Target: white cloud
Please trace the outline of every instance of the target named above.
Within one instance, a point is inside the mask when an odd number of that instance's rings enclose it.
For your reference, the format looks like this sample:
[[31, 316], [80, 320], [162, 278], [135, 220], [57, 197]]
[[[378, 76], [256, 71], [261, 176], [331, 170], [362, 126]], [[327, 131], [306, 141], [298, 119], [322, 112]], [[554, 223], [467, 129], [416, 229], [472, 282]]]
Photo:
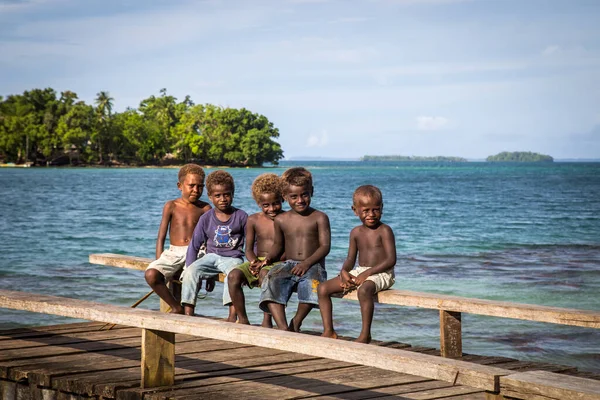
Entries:
[[328, 134], [326, 130], [323, 130], [320, 135], [312, 134], [308, 137], [306, 146], [309, 147], [324, 147], [328, 144], [329, 140]]
[[420, 116], [416, 118], [417, 126], [417, 130], [433, 131], [442, 129], [448, 125], [449, 119], [439, 116]]

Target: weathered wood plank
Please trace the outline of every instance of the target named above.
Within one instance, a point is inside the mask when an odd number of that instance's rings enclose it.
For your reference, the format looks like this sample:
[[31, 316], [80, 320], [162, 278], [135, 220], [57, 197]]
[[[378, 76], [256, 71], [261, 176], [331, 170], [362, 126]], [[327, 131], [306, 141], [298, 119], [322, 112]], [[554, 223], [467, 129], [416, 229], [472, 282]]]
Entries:
[[531, 371], [513, 374], [501, 378], [500, 392], [502, 395], [522, 399], [549, 400], [600, 400], [600, 381], [595, 380], [562, 375], [545, 371]]
[[461, 317], [461, 313], [457, 312], [452, 312], [440, 310], [440, 353], [442, 357], [454, 358], [457, 359], [462, 357]]
[[[177, 359], [175, 371], [176, 383], [185, 379], [190, 380], [204, 376], [206, 372], [227, 371], [222, 373], [235, 374], [237, 369], [270, 365], [274, 368], [283, 368], [286, 364], [299, 361], [320, 360], [316, 358], [294, 353], [290, 353], [257, 347], [242, 347], [240, 348], [226, 348], [226, 351], [218, 350], [200, 353], [193, 353]], [[129, 388], [139, 388], [141, 375], [139, 366], [110, 371], [90, 372], [59, 377], [53, 381], [53, 389], [91, 396], [95, 395], [107, 398], [114, 398], [118, 390]]]
[[[121, 349], [87, 353], [82, 352], [65, 356], [51, 356], [33, 359], [19, 360], [0, 363], [0, 374], [4, 377], [17, 381], [21, 379], [26, 379], [38, 385], [48, 387], [52, 386], [55, 378], [71, 374], [95, 371], [107, 371], [127, 367], [140, 366], [140, 346], [126, 347], [121, 345]], [[224, 342], [217, 340], [203, 340], [199, 350], [197, 341], [180, 341], [176, 350], [176, 354], [185, 354], [191, 352], [199, 353], [209, 351], [218, 351], [231, 348], [244, 347], [243, 344], [234, 343], [224, 346]]]
[[145, 310], [53, 296], [39, 295], [15, 291], [0, 290], [0, 307], [72, 317], [96, 321], [101, 321], [175, 333], [180, 333], [272, 348], [338, 360], [441, 380], [497, 391], [500, 376], [508, 374], [506, 370], [397, 349], [393, 349], [306, 335], [300, 343], [296, 333], [276, 330], [270, 330], [267, 336], [264, 328], [240, 324], [235, 324], [198, 317], [167, 314]]
[[170, 332], [159, 331], [148, 329], [143, 329], [142, 338], [141, 373], [141, 385], [145, 388], [173, 385], [175, 380], [175, 334]]
[[131, 328], [106, 331], [99, 331], [97, 327], [95, 330], [91, 331], [57, 334], [48, 336], [36, 337], [32, 337], [24, 339], [18, 339], [1, 342], [0, 347], [2, 349], [1, 358], [4, 351], [11, 349], [25, 349], [46, 346], [58, 346], [86, 342], [90, 340], [99, 341], [137, 337], [141, 337], [141, 329], [137, 328]]
[[[381, 303], [441, 310], [460, 313], [467, 313], [499, 317], [577, 326], [600, 329], [600, 312], [594, 311], [533, 305], [480, 299], [402, 290], [385, 290], [376, 295], [377, 301]], [[145, 258], [106, 253], [104, 254], [90, 254], [89, 259], [90, 263], [126, 268], [138, 269], [144, 269], [152, 260]], [[355, 290], [342, 298], [346, 299], [357, 300], [357, 295]], [[221, 283], [224, 277], [220, 275]]]

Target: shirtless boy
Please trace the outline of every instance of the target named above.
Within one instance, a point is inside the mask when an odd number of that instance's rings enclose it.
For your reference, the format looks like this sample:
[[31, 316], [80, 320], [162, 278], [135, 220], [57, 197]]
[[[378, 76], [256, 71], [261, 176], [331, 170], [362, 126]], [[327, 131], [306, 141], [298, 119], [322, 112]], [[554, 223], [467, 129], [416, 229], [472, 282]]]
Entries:
[[[390, 288], [394, 283], [394, 267], [396, 263], [396, 250], [394, 234], [389, 226], [381, 222], [383, 204], [381, 191], [377, 187], [370, 185], [364, 185], [356, 189], [354, 193], [352, 210], [362, 223], [351, 231], [350, 235], [348, 255], [343, 265], [339, 276], [329, 280], [318, 287], [319, 304], [324, 328], [323, 337], [338, 338], [333, 328], [331, 295], [335, 293], [346, 292], [356, 289], [361, 309], [362, 323], [361, 333], [355, 341], [368, 344], [371, 340], [371, 327], [374, 309], [374, 293]], [[358, 253], [359, 267], [353, 270]]]
[[[265, 173], [258, 176], [252, 184], [252, 196], [262, 211], [249, 216], [246, 227], [246, 246], [245, 255], [248, 261], [230, 272], [228, 279], [229, 292], [237, 315], [237, 322], [244, 324], [249, 324], [245, 303], [245, 298], [242, 286], [246, 285], [251, 288], [261, 285], [264, 278], [273, 265], [265, 265], [258, 268], [258, 263], [263, 260], [273, 246], [274, 240], [274, 218], [282, 212], [282, 203], [281, 182], [278, 176], [272, 173]], [[264, 313], [262, 327], [273, 328], [270, 314]], [[229, 322], [236, 322], [234, 318]]]
[[[259, 306], [265, 312], [270, 312], [277, 325], [278, 329], [298, 332], [304, 319], [313, 307], [318, 306], [317, 286], [326, 279], [324, 261], [330, 250], [331, 239], [329, 217], [324, 213], [309, 206], [313, 192], [312, 176], [309, 171], [301, 167], [286, 170], [281, 178], [283, 186], [283, 194], [291, 209], [275, 217], [274, 224], [274, 244], [264, 260], [257, 266], [270, 265], [285, 253], [287, 261], [276, 265], [270, 270], [263, 283]], [[299, 303], [297, 312], [288, 326], [285, 311], [285, 307], [294, 290], [297, 290]]]
[[[158, 296], [170, 306], [172, 313], [182, 313], [183, 309], [166, 286], [166, 281], [171, 280], [184, 267], [187, 249], [195, 227], [201, 215], [211, 209], [211, 205], [199, 199], [203, 191], [205, 174], [202, 168], [195, 164], [186, 164], [179, 170], [177, 186], [181, 193], [181, 197], [174, 200], [167, 201], [164, 206], [156, 244], [156, 260], [149, 265], [145, 273], [145, 278], [150, 287], [156, 292]], [[168, 230], [170, 247], [164, 252], [164, 246]]]
[[[248, 216], [246, 212], [233, 206], [234, 188], [233, 178], [227, 171], [217, 170], [208, 175], [206, 182], [208, 196], [214, 207], [200, 218], [193, 232], [192, 239], [188, 248], [185, 262], [186, 266], [182, 275], [182, 290], [181, 301], [186, 315], [194, 315], [197, 294], [200, 288], [199, 283], [202, 279], [207, 279], [206, 288], [208, 292], [212, 291], [214, 287], [214, 280], [220, 272], [228, 275], [230, 271], [243, 262], [243, 250], [246, 225]], [[226, 278], [223, 293], [223, 305], [230, 305], [229, 313], [231, 318], [233, 311]], [[198, 251], [203, 243], [206, 243], [206, 254], [198, 260]]]

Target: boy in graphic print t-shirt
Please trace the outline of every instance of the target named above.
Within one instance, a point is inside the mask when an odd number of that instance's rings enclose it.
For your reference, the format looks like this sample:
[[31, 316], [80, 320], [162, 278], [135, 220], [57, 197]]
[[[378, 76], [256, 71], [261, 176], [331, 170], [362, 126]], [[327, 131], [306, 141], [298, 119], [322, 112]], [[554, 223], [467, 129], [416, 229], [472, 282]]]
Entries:
[[[246, 222], [248, 217], [247, 213], [232, 206], [234, 191], [234, 182], [232, 177], [229, 173], [220, 170], [210, 173], [206, 179], [207, 196], [215, 207], [201, 216], [195, 229], [186, 256], [186, 267], [182, 275], [182, 287], [181, 302], [186, 315], [194, 315], [197, 294], [200, 288], [201, 279], [207, 279], [206, 287], [209, 292], [214, 288], [214, 279], [221, 273], [227, 274], [238, 265], [243, 262], [243, 251]], [[223, 293], [223, 304], [230, 307], [230, 313], [236, 313], [232, 307], [226, 278]], [[206, 243], [206, 253], [201, 259], [197, 258], [198, 251], [203, 243]]]

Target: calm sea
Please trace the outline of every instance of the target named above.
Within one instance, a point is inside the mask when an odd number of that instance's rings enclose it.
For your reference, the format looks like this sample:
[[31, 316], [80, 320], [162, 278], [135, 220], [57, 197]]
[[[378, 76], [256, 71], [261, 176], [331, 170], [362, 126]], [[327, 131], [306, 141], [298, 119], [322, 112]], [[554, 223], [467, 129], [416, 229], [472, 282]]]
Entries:
[[[251, 181], [263, 171], [280, 173], [289, 166], [302, 165], [313, 171], [315, 186], [314, 206], [328, 214], [332, 225], [332, 250], [326, 262], [330, 278], [336, 275], [346, 255], [349, 230], [360, 222], [350, 210], [352, 191], [359, 185], [369, 183], [380, 187], [384, 196], [384, 221], [394, 229], [398, 252], [395, 288], [551, 306], [570, 307], [600, 311], [600, 163], [504, 164], [462, 163], [283, 162], [281, 168], [229, 170], [236, 182], [235, 205], [251, 213], [259, 211], [250, 194]], [[180, 195], [176, 187], [177, 169], [0, 169], [0, 288], [69, 297], [129, 306], [149, 290], [141, 272], [88, 264], [88, 254], [105, 252], [152, 257], [163, 203]], [[567, 364], [591, 371], [600, 372], [600, 330], [463, 314], [463, 348], [465, 352]], [[398, 341], [425, 346], [439, 346], [439, 319], [437, 311], [378, 304], [373, 325], [373, 339]], [[340, 334], [358, 336], [361, 311], [354, 301], [334, 301], [335, 326]], [[72, 322], [68, 319], [2, 309], [0, 313], [0, 328]], [[220, 287], [198, 304], [197, 313], [225, 317]], [[251, 322], [259, 323], [262, 317], [255, 306], [259, 290], [247, 292]], [[304, 324], [305, 329], [321, 330], [319, 311], [313, 311]], [[159, 308], [155, 295], [142, 307]], [[288, 314], [297, 306], [292, 301]]]

